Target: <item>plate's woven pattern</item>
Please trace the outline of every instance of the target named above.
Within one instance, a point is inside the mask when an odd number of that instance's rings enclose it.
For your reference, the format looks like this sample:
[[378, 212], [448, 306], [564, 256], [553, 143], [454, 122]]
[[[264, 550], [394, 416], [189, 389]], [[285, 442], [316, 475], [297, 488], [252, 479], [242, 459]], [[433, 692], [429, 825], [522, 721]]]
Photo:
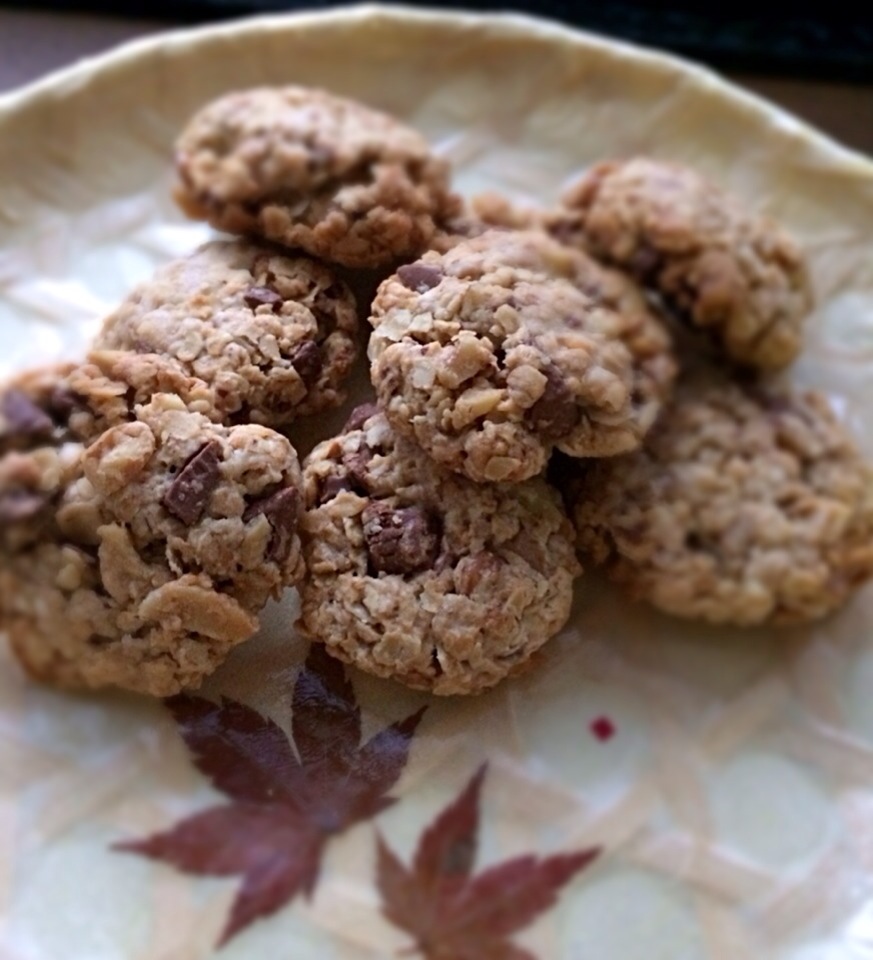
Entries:
[[[394, 849], [407, 860], [421, 830], [488, 758], [481, 864], [519, 854], [603, 846], [604, 858], [570, 885], [557, 908], [517, 940], [540, 958], [785, 958], [815, 960], [873, 957], [873, 608], [870, 590], [841, 616], [809, 631], [734, 633], [682, 624], [627, 605], [594, 576], [584, 582], [572, 623], [528, 675], [474, 702], [431, 702], [391, 808], [378, 821]], [[645, 150], [694, 162], [786, 219], [811, 249], [822, 303], [798, 377], [828, 389], [872, 453], [873, 422], [864, 423], [873, 383], [873, 257], [866, 242], [873, 209], [873, 169], [775, 112], [748, 102], [705, 74], [548, 28], [469, 19], [408, 19], [402, 14], [356, 12], [340, 17], [285, 20], [163, 45], [0, 106], [0, 372], [79, 352], [109, 306], [157, 263], [195, 247], [206, 231], [179, 220], [168, 200], [168, 147], [180, 119], [206, 98], [233, 85], [294, 79], [350, 92], [417, 122], [460, 167], [463, 188], [498, 187], [548, 202], [572, 170], [599, 156]], [[30, 687], [3, 651], [0, 663], [0, 956], [7, 960], [207, 958], [223, 925], [236, 883], [197, 879], [109, 850], [114, 841], [160, 830], [219, 799], [194, 770], [171, 720], [159, 705], [118, 697], [81, 700]], [[317, 896], [250, 930], [223, 951], [228, 958], [292, 955], [299, 960], [388, 957], [408, 944], [382, 917], [374, 884], [374, 828], [363, 824], [331, 844]], [[293, 608], [272, 610], [261, 639], [241, 650], [207, 688], [251, 704], [287, 725], [291, 688], [305, 652], [292, 633]], [[367, 727], [375, 729], [417, 709], [427, 698], [357, 674], [354, 679]]]

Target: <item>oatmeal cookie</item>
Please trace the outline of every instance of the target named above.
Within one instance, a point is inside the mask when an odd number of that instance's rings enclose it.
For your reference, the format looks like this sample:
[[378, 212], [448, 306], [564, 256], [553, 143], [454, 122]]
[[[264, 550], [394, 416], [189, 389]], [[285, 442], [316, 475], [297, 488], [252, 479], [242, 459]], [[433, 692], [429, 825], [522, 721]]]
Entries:
[[572, 529], [554, 492], [540, 478], [515, 485], [479, 485], [427, 461], [418, 448], [394, 432], [381, 412], [371, 406], [357, 409], [342, 435], [317, 447], [304, 465], [305, 512], [302, 529], [309, 576], [302, 587], [301, 627], [334, 655], [366, 671], [442, 695], [479, 693], [519, 670], [534, 653], [565, 624], [570, 612], [573, 579], [580, 573], [574, 552]]
[[571, 490], [580, 549], [637, 596], [674, 615], [740, 625], [802, 622], [822, 617], [842, 605], [854, 589], [873, 574], [873, 473], [835, 418], [824, 397], [815, 393], [766, 393], [733, 385], [687, 388], [666, 411], [639, 452], [613, 460], [579, 462], [582, 476]]
[[73, 406], [64, 385], [68, 377], [77, 367], [72, 363], [64, 364], [61, 363], [28, 371], [13, 378], [0, 387], [0, 455], [16, 450], [25, 450], [48, 442], [59, 441], [69, 430], [68, 422]]
[[710, 332], [731, 360], [761, 370], [775, 370], [791, 364], [803, 345], [803, 321], [813, 305], [807, 265], [799, 246], [773, 222], [748, 212], [734, 199], [695, 172], [683, 166], [642, 158], [598, 164], [564, 194], [563, 209], [551, 219], [551, 231], [563, 241], [581, 246], [596, 257], [631, 272], [642, 283], [657, 291], [677, 315]]
[[19, 660], [37, 680], [69, 688], [117, 687], [163, 697], [197, 685], [223, 661], [232, 648], [256, 633], [259, 613], [269, 598], [300, 579], [304, 570], [298, 532], [301, 475], [296, 455], [287, 438], [259, 425], [225, 428], [186, 408], [180, 397], [158, 393], [149, 405], [138, 407], [130, 421], [110, 428], [89, 445], [64, 438], [27, 451], [13, 451], [0, 458], [0, 507], [5, 513], [0, 542], [0, 629], [7, 631]]
[[187, 214], [227, 232], [260, 236], [347, 267], [376, 267], [414, 256], [426, 248], [436, 230], [435, 223], [454, 214], [458, 201], [449, 191], [449, 165], [435, 157], [423, 136], [394, 119], [364, 105], [317, 90], [291, 86], [283, 88], [262, 88], [230, 94], [208, 105], [190, 121], [177, 143], [178, 201]]
[[188, 408], [213, 420], [220, 420], [213, 393], [205, 383], [187, 375], [180, 365], [163, 356], [112, 351], [93, 351], [84, 363], [54, 364], [20, 374], [0, 386], [0, 456], [14, 450], [22, 452], [47, 445], [57, 446], [65, 442], [89, 442], [108, 429], [132, 419], [136, 405], [147, 403], [155, 393], [171, 393], [181, 397]]
[[497, 192], [484, 192], [463, 203], [457, 214], [439, 225], [437, 232], [430, 244], [430, 249], [445, 254], [459, 243], [477, 237], [493, 229], [516, 230], [543, 230], [547, 216], [545, 211], [533, 207], [516, 204]]
[[227, 422], [254, 422], [273, 427], [283, 426], [297, 418], [340, 405], [346, 399], [343, 387], [357, 355], [357, 310], [352, 292], [325, 266], [305, 257], [287, 257], [274, 247], [242, 241], [209, 243], [191, 255], [160, 268], [151, 279], [138, 287], [107, 319], [97, 341], [98, 348], [162, 354], [178, 362], [187, 374], [208, 384], [215, 392], [215, 403]]
[[478, 481], [520, 481], [542, 471], [554, 446], [574, 456], [608, 456], [637, 447], [670, 389], [675, 371], [668, 336], [629, 283], [536, 231], [492, 231], [455, 246], [445, 254], [429, 253], [417, 262], [402, 267], [381, 286], [372, 308], [370, 352], [373, 384], [393, 426], [415, 440], [437, 461]]
[[[466, 246], [472, 268], [484, 273], [496, 271], [503, 267], [511, 267], [568, 280], [598, 304], [615, 312], [619, 318], [618, 336], [631, 353], [634, 364], [634, 412], [628, 427], [633, 437], [621, 439], [616, 433], [604, 438], [604, 446], [593, 449], [589, 456], [606, 456], [635, 447], [651, 427], [664, 402], [669, 399], [678, 371], [671, 338], [663, 321], [656, 315], [639, 286], [626, 274], [604, 266], [583, 252], [552, 241], [541, 229], [534, 232], [517, 230], [511, 223], [520, 224], [525, 218], [525, 212], [505, 208], [506, 201], [498, 195], [487, 194], [480, 198], [482, 215], [497, 223], [502, 213], [506, 234], [498, 240], [493, 235], [484, 237], [485, 230], [471, 232], [471, 238], [483, 238]], [[526, 217], [530, 225], [539, 221], [530, 211]]]

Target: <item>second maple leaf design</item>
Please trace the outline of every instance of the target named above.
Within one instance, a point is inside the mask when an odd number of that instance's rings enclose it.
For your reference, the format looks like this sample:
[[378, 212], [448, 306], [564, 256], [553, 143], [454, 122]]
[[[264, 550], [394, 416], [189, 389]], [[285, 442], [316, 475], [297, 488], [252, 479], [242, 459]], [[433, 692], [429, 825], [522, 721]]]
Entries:
[[162, 861], [190, 874], [214, 877], [241, 877], [242, 883], [220, 942], [225, 943], [258, 919], [272, 915], [299, 895], [310, 896], [315, 889], [325, 846], [331, 838], [387, 809], [396, 801], [388, 795], [406, 764], [411, 741], [424, 710], [387, 728], [362, 745], [361, 713], [342, 666], [317, 646], [312, 649], [294, 689], [292, 723], [295, 752], [281, 728], [249, 707], [226, 699], [220, 704], [187, 695], [167, 701], [198, 769], [232, 802], [195, 814], [168, 831], [140, 841], [118, 844], [115, 849]]
[[537, 960], [532, 954], [516, 945], [509, 939], [555, 905], [560, 890], [580, 871], [592, 863], [600, 853], [597, 849], [545, 858], [527, 855], [500, 864], [473, 876], [473, 868], [477, 853], [481, 791], [486, 770], [483, 766], [455, 802], [442, 813], [421, 837], [411, 868], [406, 867], [380, 837], [378, 843], [378, 883], [386, 918], [412, 936], [425, 960]]

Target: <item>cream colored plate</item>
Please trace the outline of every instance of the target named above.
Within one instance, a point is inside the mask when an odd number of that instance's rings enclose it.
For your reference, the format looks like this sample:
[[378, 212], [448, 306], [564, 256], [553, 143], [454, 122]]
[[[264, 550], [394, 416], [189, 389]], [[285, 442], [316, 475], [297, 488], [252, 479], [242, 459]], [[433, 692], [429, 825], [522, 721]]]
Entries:
[[[786, 223], [810, 249], [821, 306], [811, 323], [808, 351], [792, 377], [827, 389], [873, 454], [873, 167], [782, 112], [683, 62], [521, 17], [440, 15], [364, 6], [335, 14], [265, 19], [148, 39], [0, 100], [0, 372], [80, 352], [106, 309], [158, 263], [193, 248], [207, 232], [182, 221], [168, 199], [170, 143], [185, 118], [206, 100], [234, 87], [293, 81], [352, 95], [415, 123], [456, 164], [462, 189], [498, 188], [516, 196], [551, 202], [568, 176], [597, 158], [640, 152], [689, 161]], [[602, 845], [606, 855], [566, 889], [557, 907], [516, 940], [542, 959], [686, 960], [772, 957], [811, 960], [873, 957], [873, 597], [869, 590], [840, 617], [804, 633], [719, 632], [678, 623], [626, 604], [593, 579], [583, 584], [572, 626], [551, 646], [537, 671], [474, 702], [432, 704], [396, 793], [401, 799], [378, 823], [404, 857], [436, 811], [452, 798], [483, 758], [489, 759], [480, 865], [524, 853]], [[234, 880], [200, 880], [108, 850], [111, 841], [163, 829], [218, 799], [192, 765], [161, 706], [125, 698], [78, 699], [36, 689], [4, 662], [0, 685], [0, 955], [6, 960], [184, 960], [209, 956], [237, 886]], [[331, 843], [316, 898], [296, 904], [232, 942], [222, 956], [310, 960], [392, 956], [409, 941], [381, 917], [373, 884], [374, 826], [367, 822]], [[241, 651], [211, 685], [287, 720], [287, 694], [304, 653], [277, 609], [263, 638]], [[406, 713], [425, 699], [358, 675], [354, 681], [370, 727]], [[588, 728], [601, 715], [615, 723], [616, 736], [600, 743]]]

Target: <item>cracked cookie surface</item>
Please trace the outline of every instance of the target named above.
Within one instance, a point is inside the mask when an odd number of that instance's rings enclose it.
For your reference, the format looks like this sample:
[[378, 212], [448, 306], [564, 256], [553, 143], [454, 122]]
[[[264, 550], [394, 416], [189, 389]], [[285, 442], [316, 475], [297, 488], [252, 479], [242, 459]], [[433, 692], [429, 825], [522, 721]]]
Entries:
[[803, 344], [803, 322], [813, 305], [807, 265], [799, 245], [771, 220], [751, 214], [737, 201], [688, 167], [645, 158], [599, 163], [563, 195], [563, 209], [550, 218], [550, 230], [563, 241], [577, 245], [606, 262], [627, 270], [645, 285], [658, 292], [677, 315], [711, 334], [732, 361], [765, 371], [783, 368], [795, 359]]
[[631, 282], [537, 231], [492, 231], [402, 267], [380, 287], [372, 308], [371, 375], [380, 401], [394, 427], [416, 441], [437, 461], [478, 481], [520, 481], [542, 471], [554, 446], [574, 456], [610, 456], [638, 446], [671, 388], [675, 372], [669, 337]]
[[444, 695], [479, 693], [515, 672], [566, 622], [571, 608], [573, 579], [580, 573], [574, 550], [572, 528], [554, 492], [540, 478], [514, 485], [475, 484], [426, 460], [419, 448], [397, 434], [374, 406], [357, 409], [343, 434], [316, 447], [304, 466], [305, 513], [301, 530], [309, 573], [301, 589], [303, 631], [325, 644], [332, 654], [378, 676], [396, 679], [409, 686]]
[[767, 393], [731, 385], [685, 389], [668, 408], [640, 451], [615, 460], [579, 462], [580, 478], [571, 490], [580, 549], [637, 597], [677, 616], [741, 625], [811, 621], [838, 609], [861, 583], [873, 576], [873, 470], [863, 459], [821, 395], [813, 393]]
[[192, 119], [177, 141], [178, 201], [189, 216], [207, 220], [218, 229], [237, 234], [256, 235], [347, 267], [376, 267], [416, 255], [425, 249], [436, 231], [435, 222], [453, 214], [458, 202], [450, 193], [448, 164], [435, 157], [425, 139], [415, 131], [383, 113], [323, 91], [290, 86], [283, 88], [261, 88], [230, 94], [208, 105]]
[[288, 439], [257, 424], [225, 428], [188, 409], [178, 396], [159, 394], [87, 445], [64, 433], [0, 456], [0, 511], [4, 516], [0, 546], [0, 627], [9, 633], [15, 654], [34, 678], [66, 688], [116, 687], [163, 697], [198, 685], [238, 645], [256, 632], [259, 612], [270, 597], [300, 580], [303, 570], [298, 530], [301, 476], [296, 454]]
[[176, 361], [188, 375], [203, 381], [213, 390], [215, 407], [227, 422], [254, 422], [273, 427], [286, 425], [294, 419], [340, 405], [345, 399], [344, 385], [357, 355], [357, 309], [353, 294], [331, 269], [307, 257], [288, 257], [275, 247], [242, 241], [216, 241], [159, 269], [152, 278], [139, 286], [106, 320], [97, 341], [98, 348], [164, 355]]

